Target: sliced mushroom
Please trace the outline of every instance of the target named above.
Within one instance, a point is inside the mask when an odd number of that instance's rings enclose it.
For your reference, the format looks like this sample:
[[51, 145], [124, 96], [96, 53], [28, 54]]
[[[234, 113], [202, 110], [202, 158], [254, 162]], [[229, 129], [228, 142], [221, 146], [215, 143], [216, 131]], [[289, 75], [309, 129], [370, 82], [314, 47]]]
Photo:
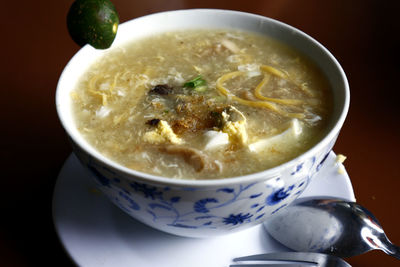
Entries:
[[170, 86], [166, 84], [159, 84], [161, 85], [157, 85], [153, 88], [150, 91], [151, 94], [167, 95], [170, 94], [173, 90], [174, 89]]

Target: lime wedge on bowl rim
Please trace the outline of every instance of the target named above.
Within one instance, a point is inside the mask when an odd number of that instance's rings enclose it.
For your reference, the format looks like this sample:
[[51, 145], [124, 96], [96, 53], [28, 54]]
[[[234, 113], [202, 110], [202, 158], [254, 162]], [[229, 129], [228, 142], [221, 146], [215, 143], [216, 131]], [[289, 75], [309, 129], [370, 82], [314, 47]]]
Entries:
[[119, 21], [118, 13], [110, 0], [76, 0], [71, 6], [67, 15], [67, 26], [69, 33], [72, 38], [78, 45], [82, 46], [89, 44], [97, 49], [106, 49], [110, 47], [114, 40], [117, 32]]

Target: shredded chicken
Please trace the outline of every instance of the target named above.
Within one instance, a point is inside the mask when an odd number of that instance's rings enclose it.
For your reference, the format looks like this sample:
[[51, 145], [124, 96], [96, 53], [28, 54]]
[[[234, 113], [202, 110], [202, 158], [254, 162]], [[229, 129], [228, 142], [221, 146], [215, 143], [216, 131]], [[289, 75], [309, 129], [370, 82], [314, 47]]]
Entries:
[[225, 39], [224, 38], [221, 42], [222, 45], [229, 50], [234, 53], [236, 53], [240, 52], [240, 50], [237, 45], [233, 42], [229, 40]]
[[197, 172], [204, 171], [220, 171], [220, 166], [215, 161], [211, 161], [208, 157], [196, 149], [183, 146], [169, 145], [160, 147], [160, 150], [165, 153], [182, 157], [186, 163], [192, 166]]

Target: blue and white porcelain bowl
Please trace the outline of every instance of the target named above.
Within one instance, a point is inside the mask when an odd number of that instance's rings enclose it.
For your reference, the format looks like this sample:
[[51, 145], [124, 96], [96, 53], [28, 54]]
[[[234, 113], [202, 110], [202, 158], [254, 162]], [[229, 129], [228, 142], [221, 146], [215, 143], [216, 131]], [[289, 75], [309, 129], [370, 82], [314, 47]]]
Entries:
[[132, 170], [122, 166], [103, 156], [85, 141], [75, 126], [72, 116], [70, 92], [75, 86], [80, 76], [104, 51], [85, 46], [72, 58], [63, 71], [57, 87], [56, 102], [59, 118], [71, 141], [75, 153], [97, 182], [100, 189], [112, 202], [134, 218], [154, 228], [177, 235], [193, 237], [207, 237], [225, 234], [244, 229], [261, 223], [270, 216], [287, 206], [302, 193], [322, 165], [335, 142], [347, 114], [349, 103], [349, 89], [347, 79], [340, 65], [327, 49], [306, 34], [290, 26], [275, 20], [257, 15], [234, 11], [205, 9], [195, 9], [159, 13], [135, 19], [120, 25], [116, 39], [113, 46], [154, 33], [180, 29], [197, 28], [232, 28], [256, 32], [270, 36], [297, 49], [316, 63], [327, 77], [333, 90], [334, 98], [334, 109], [328, 132], [322, 140], [313, 147], [293, 160], [268, 170], [244, 176], [215, 180], [177, 180], [148, 174]]

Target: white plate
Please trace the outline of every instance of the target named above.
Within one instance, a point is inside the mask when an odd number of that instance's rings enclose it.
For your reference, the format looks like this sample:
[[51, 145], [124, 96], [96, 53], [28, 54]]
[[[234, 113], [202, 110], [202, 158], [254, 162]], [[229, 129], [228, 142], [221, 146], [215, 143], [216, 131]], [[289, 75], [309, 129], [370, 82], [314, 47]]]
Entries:
[[[178, 237], [155, 230], [135, 220], [124, 213], [105, 198], [102, 194], [95, 190], [95, 186], [91, 178], [86, 176], [83, 168], [73, 153], [66, 161], [60, 172], [54, 191], [53, 202], [53, 217], [56, 230], [65, 249], [75, 263], [81, 266], [116, 266], [121, 267], [126, 266], [151, 267], [155, 266], [170, 267], [205, 267], [224, 267], [229, 266], [233, 257], [276, 251], [288, 251], [288, 249], [279, 244], [268, 235], [261, 225], [234, 234], [208, 239], [199, 239]], [[350, 180], [342, 165], [335, 162], [335, 154], [331, 152], [324, 165], [302, 196], [333, 196], [355, 201], [353, 190]], [[342, 175], [338, 171], [339, 167], [343, 170]]]

